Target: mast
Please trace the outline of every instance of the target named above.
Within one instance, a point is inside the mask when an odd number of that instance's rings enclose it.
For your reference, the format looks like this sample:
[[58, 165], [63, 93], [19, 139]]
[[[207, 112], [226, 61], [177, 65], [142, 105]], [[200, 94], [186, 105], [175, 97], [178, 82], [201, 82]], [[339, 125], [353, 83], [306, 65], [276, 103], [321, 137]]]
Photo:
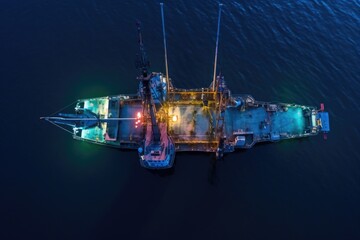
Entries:
[[44, 120], [49, 121], [53, 120], [70, 121], [95, 121], [103, 122], [114, 121], [120, 121], [133, 120], [137, 120], [137, 118], [108, 118], [104, 119], [94, 118], [85, 118], [77, 117], [72, 118], [58, 117], [40, 117], [40, 120]]
[[161, 9], [162, 26], [163, 36], [164, 49], [165, 59], [166, 76], [167, 88], [167, 94], [169, 91], [169, 76], [168, 69], [167, 52], [166, 36], [165, 31], [165, 25], [164, 16], [163, 3], [160, 3]]
[[216, 45], [215, 52], [214, 69], [213, 78], [212, 87], [212, 91], [215, 92], [215, 87], [216, 73], [217, 63], [218, 47], [219, 40], [220, 26], [221, 12], [221, 8], [223, 4], [219, 3], [219, 8], [218, 19], [217, 34]]

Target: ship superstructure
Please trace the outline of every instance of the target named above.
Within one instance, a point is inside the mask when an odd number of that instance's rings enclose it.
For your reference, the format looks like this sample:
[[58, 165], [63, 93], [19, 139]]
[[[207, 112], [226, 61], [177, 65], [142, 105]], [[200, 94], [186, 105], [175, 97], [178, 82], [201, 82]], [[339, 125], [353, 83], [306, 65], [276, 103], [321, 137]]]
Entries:
[[[140, 51], [136, 65], [139, 70], [139, 86], [137, 94], [110, 96], [77, 100], [74, 113], [70, 114], [60, 113], [54, 116], [42, 118], [58, 126], [69, 127], [74, 139], [124, 149], [133, 149], [138, 151], [140, 164], [146, 168], [155, 169], [172, 168], [176, 152], [187, 151], [214, 152], [218, 160], [222, 158], [224, 153], [229, 153], [242, 148], [251, 148], [255, 143], [269, 141], [274, 142], [287, 139], [304, 137], [316, 135], [320, 132], [326, 133], [330, 131], [328, 113], [324, 111], [323, 103], [319, 109], [314, 107], [295, 104], [264, 102], [257, 101], [250, 95], [232, 95], [222, 75], [216, 75], [217, 50], [219, 36], [221, 5], [220, 5], [213, 80], [208, 87], [197, 89], [180, 89], [174, 87], [168, 73], [164, 20], [163, 28], [165, 52], [166, 74], [154, 72], [149, 72], [149, 63], [144, 48], [140, 23], [137, 23]], [[163, 7], [161, 3], [162, 21], [163, 19]]]

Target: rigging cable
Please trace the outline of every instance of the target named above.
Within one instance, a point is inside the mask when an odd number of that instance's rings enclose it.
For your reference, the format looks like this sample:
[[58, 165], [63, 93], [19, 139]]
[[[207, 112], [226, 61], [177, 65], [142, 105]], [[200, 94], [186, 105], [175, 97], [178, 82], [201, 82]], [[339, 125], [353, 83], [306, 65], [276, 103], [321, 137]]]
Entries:
[[50, 116], [54, 115], [67, 108], [77, 102], [79, 101], [77, 100], [75, 100], [75, 101], [64, 107], [60, 109], [49, 115]]
[[72, 135], [74, 135], [74, 133], [69, 130], [62, 127], [55, 123], [51, 121], [45, 120], [47, 121], [54, 125], [67, 132], [71, 134]]

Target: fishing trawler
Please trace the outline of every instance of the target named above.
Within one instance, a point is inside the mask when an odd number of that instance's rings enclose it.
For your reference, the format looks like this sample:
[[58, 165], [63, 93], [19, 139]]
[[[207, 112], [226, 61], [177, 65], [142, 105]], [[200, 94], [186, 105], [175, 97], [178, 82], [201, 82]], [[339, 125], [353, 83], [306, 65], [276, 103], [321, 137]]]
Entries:
[[217, 73], [216, 69], [221, 13], [221, 3], [219, 9], [213, 79], [208, 87], [197, 89], [179, 89], [173, 85], [168, 73], [167, 56], [163, 5], [161, 2], [161, 11], [165, 59], [166, 74], [149, 71], [149, 62], [145, 52], [140, 23], [137, 24], [140, 52], [136, 65], [139, 70], [139, 85], [137, 93], [132, 95], [120, 95], [76, 100], [74, 104], [74, 113], [60, 113], [47, 117], [41, 118], [69, 132], [75, 139], [122, 149], [132, 149], [137, 150], [141, 167], [152, 169], [164, 169], [173, 167], [176, 152], [187, 151], [214, 152], [217, 160], [223, 158], [224, 154], [233, 152], [237, 149], [251, 148], [257, 143], [266, 141], [275, 142], [287, 139], [306, 137], [316, 135], [320, 132], [328, 133], [330, 129], [328, 112], [324, 112], [324, 104], [320, 104], [320, 110], [314, 107], [295, 104], [256, 101], [251, 95], [233, 95], [228, 88], [223, 76]]

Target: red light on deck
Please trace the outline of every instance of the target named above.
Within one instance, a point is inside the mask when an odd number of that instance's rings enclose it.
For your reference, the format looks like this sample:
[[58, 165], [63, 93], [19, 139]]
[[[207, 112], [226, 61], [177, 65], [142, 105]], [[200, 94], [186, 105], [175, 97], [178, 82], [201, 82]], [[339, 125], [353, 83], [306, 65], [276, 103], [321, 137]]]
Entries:
[[135, 122], [135, 128], [138, 128], [138, 124], [140, 124], [142, 115], [141, 112], [137, 112], [136, 116], [137, 118], [136, 117], [137, 120]]

